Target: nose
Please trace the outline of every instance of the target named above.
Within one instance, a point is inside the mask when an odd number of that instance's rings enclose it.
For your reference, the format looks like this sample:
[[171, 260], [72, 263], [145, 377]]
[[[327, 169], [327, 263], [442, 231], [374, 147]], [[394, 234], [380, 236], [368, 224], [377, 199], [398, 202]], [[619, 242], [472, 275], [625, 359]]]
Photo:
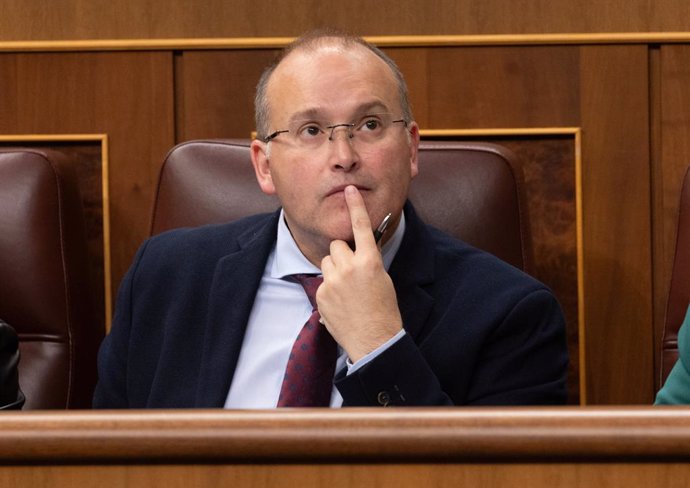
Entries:
[[[332, 160], [334, 169], [348, 172], [353, 170], [358, 166], [359, 160], [359, 156], [355, 148], [349, 126], [342, 126], [346, 129], [337, 131], [334, 129], [329, 140]], [[343, 137], [338, 137], [339, 132], [343, 134]]]
[[329, 141], [333, 141], [336, 135], [336, 129], [345, 129], [341, 131], [346, 133], [348, 138], [352, 139], [353, 137], [352, 129], [354, 126], [354, 124], [341, 123], [343, 124], [339, 124], [328, 126], [327, 128], [332, 130], [329, 136]]

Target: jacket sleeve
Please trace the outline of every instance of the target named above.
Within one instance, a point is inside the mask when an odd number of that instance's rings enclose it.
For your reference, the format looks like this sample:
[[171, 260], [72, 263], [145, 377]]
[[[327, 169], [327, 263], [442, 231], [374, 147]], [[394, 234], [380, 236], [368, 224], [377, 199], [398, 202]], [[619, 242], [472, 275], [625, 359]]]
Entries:
[[406, 334], [383, 353], [349, 376], [343, 371], [337, 375], [335, 384], [343, 398], [343, 404], [347, 406], [400, 406], [453, 405], [452, 401], [443, 390], [434, 372], [429, 366], [419, 349], [410, 336]]
[[470, 366], [458, 367], [463, 362], [456, 356], [464, 354], [462, 348], [466, 338], [473, 334], [472, 325], [463, 323], [463, 317], [449, 314], [433, 327], [445, 329], [443, 334], [431, 333], [418, 345], [408, 334], [370, 363], [348, 376], [338, 375], [336, 384], [347, 406], [377, 406], [490, 405], [544, 405], [565, 403], [567, 395], [566, 386], [568, 356], [563, 315], [555, 297], [544, 288], [529, 294], [512, 307], [493, 330], [479, 334], [484, 338], [478, 350], [472, 353], [476, 358]]
[[18, 365], [20, 357], [17, 335], [13, 328], [0, 319], [0, 409], [21, 409], [24, 403], [24, 396], [19, 387], [18, 376]]
[[678, 340], [679, 358], [656, 397], [655, 404], [659, 405], [690, 404], [690, 330], [690, 306], [678, 334]]
[[128, 347], [132, 323], [132, 292], [134, 277], [138, 266], [141, 261], [146, 245], [145, 243], [137, 253], [132, 265], [123, 279], [119, 288], [115, 311], [110, 331], [101, 344], [98, 356], [98, 380], [95, 390], [93, 401], [93, 409], [121, 409], [129, 407], [127, 388], [127, 381]]

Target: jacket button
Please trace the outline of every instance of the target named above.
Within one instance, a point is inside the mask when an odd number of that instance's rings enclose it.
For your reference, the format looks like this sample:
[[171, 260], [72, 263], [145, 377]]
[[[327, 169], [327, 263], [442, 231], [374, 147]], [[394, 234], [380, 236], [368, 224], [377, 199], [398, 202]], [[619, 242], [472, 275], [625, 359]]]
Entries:
[[385, 407], [389, 405], [390, 401], [390, 396], [388, 392], [386, 391], [382, 391], [378, 393], [377, 400], [380, 405]]

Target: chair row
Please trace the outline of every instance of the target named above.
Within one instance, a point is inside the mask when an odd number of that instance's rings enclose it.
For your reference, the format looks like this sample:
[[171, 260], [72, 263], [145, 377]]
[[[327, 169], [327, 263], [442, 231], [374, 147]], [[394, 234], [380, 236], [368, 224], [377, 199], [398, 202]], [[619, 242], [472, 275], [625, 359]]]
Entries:
[[[0, 150], [0, 317], [14, 327], [19, 335], [21, 356], [18, 379], [27, 399], [25, 409], [88, 408], [96, 379], [96, 352], [105, 332], [103, 318], [95, 313], [93, 290], [89, 283], [84, 217], [77, 176], [66, 156], [54, 151], [20, 148]], [[473, 142], [423, 142], [420, 148], [420, 173], [412, 185], [410, 197], [422, 219], [454, 236], [483, 249], [528, 272], [532, 271], [532, 250], [522, 168], [512, 152], [494, 144]], [[270, 211], [278, 207], [277, 200], [260, 192], [249, 157], [249, 140], [209, 140], [182, 143], [171, 150], [162, 165], [151, 220], [151, 235], [176, 227], [193, 226], [231, 221], [254, 213]], [[662, 355], [662, 374], [665, 378], [677, 357], [676, 336], [690, 297], [690, 170], [684, 182], [676, 253], [668, 305]]]

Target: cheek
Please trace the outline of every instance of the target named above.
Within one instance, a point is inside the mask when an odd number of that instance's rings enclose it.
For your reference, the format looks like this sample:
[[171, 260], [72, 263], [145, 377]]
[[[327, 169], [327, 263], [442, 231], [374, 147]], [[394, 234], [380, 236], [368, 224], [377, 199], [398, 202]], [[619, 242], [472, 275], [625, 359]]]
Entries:
[[409, 162], [402, 162], [399, 158], [398, 162], [388, 161], [383, 173], [381, 173], [382, 179], [386, 182], [388, 197], [400, 203], [404, 202], [407, 197], [411, 180], [414, 176]]
[[279, 194], [286, 193], [286, 190], [290, 190], [290, 182], [296, 177], [290, 169], [290, 165], [282, 163], [273, 163], [271, 170], [271, 178]]
[[284, 206], [297, 207], [302, 207], [308, 200], [310, 195], [312, 194], [313, 182], [308, 171], [301, 171], [296, 168], [285, 171], [285, 167], [272, 173], [272, 177], [278, 198]]
[[398, 159], [393, 159], [389, 158], [382, 166], [381, 171], [381, 175], [388, 181], [397, 187], [401, 186], [406, 187], [412, 176], [410, 163], [401, 157]]
[[395, 141], [395, 143], [381, 147], [374, 153], [371, 153], [369, 161], [374, 161], [378, 162], [380, 173], [389, 178], [393, 178], [398, 180], [405, 179], [410, 179], [415, 175], [411, 173], [415, 170], [411, 162], [411, 151], [409, 145], [402, 141]]

